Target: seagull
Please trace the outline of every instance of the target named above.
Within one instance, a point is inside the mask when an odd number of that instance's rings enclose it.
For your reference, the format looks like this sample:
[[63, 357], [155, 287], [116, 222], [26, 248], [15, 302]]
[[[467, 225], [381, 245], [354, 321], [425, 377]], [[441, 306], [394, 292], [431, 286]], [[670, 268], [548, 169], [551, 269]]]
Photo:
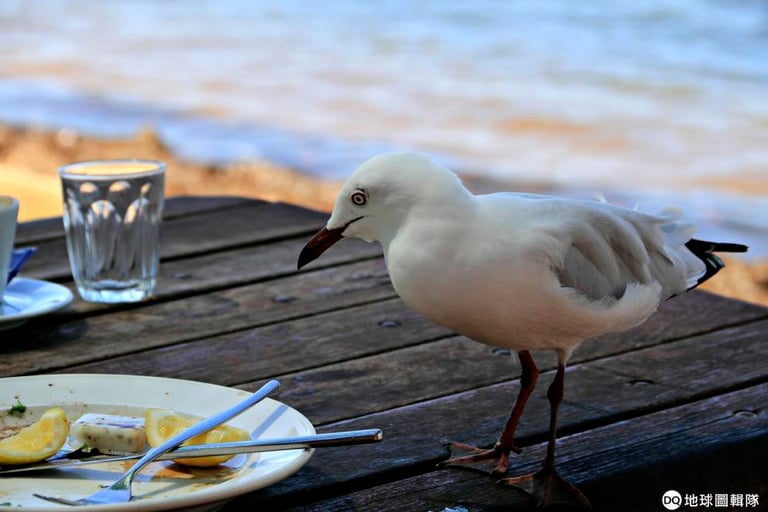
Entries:
[[558, 358], [557, 370], [547, 394], [550, 405], [550, 424], [547, 451], [541, 469], [534, 474], [504, 478], [503, 483], [528, 486], [540, 507], [562, 502], [587, 511], [591, 506], [584, 495], [555, 472], [556, 420], [564, 394], [565, 369], [572, 352], [585, 340], [608, 333], [621, 332], [641, 324], [655, 312], [662, 301], [694, 288], [714, 275], [725, 265], [715, 252], [745, 252], [746, 245], [708, 242], [692, 238], [696, 227], [681, 221], [682, 211], [670, 207], [652, 215], [600, 201], [575, 200], [544, 195], [505, 192], [475, 195], [465, 188], [457, 174], [422, 155], [411, 153], [388, 153], [371, 158], [358, 167], [343, 184], [326, 225], [306, 243], [298, 258], [299, 270], [344, 237], [381, 243], [391, 283], [404, 303], [428, 319], [480, 343], [516, 351], [521, 364], [520, 390], [510, 415], [496, 444], [488, 450], [451, 442], [453, 456], [443, 464], [451, 466], [491, 465], [495, 476], [508, 472], [510, 453], [520, 451], [514, 440], [516, 428], [539, 375], [532, 351], [555, 351]]

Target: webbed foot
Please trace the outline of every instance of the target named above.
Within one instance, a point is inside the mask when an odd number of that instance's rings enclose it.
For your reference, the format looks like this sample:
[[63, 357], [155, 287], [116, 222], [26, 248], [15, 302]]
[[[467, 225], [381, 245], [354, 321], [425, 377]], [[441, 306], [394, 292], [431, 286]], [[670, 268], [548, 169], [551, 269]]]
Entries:
[[498, 443], [491, 449], [483, 449], [460, 443], [449, 443], [448, 447], [451, 453], [451, 457], [445, 461], [440, 463], [440, 467], [462, 467], [476, 470], [498, 476], [505, 474], [508, 469], [509, 459], [509, 455], [511, 451], [518, 453], [522, 450], [514, 446], [507, 449], [502, 448]]
[[531, 494], [536, 500], [538, 507], [543, 509], [552, 506], [566, 506], [574, 510], [591, 511], [591, 505], [585, 496], [572, 484], [558, 475], [554, 469], [544, 468], [536, 473], [515, 477], [506, 478], [499, 480], [500, 484], [516, 486]]

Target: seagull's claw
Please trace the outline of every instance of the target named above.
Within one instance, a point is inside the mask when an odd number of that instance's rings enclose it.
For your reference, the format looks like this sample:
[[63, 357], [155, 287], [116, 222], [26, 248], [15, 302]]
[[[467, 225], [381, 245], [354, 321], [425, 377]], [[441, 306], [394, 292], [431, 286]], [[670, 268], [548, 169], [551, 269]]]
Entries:
[[536, 473], [515, 477], [506, 478], [499, 480], [499, 484], [516, 486], [531, 494], [536, 500], [538, 507], [542, 509], [555, 505], [568, 507], [574, 510], [591, 511], [591, 505], [585, 496], [572, 484], [558, 475], [554, 469], [543, 468]]
[[460, 443], [449, 443], [447, 446], [451, 453], [451, 457], [440, 463], [440, 467], [463, 467], [489, 473], [498, 476], [505, 474], [508, 469], [510, 452], [520, 453], [521, 450], [515, 446], [505, 449], [498, 444], [490, 449], [483, 449]]

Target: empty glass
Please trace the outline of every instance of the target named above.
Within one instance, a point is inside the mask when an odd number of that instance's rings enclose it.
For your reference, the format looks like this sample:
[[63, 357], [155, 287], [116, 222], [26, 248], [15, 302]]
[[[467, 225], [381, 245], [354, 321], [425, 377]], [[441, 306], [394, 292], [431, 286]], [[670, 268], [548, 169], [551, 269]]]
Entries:
[[79, 294], [86, 301], [113, 303], [141, 301], [151, 296], [155, 290], [159, 260], [159, 228], [163, 211], [165, 166], [162, 162], [143, 160], [104, 160], [71, 164], [60, 168], [59, 173], [62, 181], [64, 201], [64, 226], [71, 269]]

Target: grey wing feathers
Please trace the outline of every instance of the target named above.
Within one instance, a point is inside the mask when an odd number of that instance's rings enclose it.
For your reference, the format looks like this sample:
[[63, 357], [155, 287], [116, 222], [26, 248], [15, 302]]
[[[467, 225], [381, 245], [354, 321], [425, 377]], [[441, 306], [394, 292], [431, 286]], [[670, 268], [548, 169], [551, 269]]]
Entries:
[[571, 202], [566, 208], [571, 211], [564, 212], [569, 220], [563, 225], [562, 232], [556, 235], [565, 242], [565, 253], [559, 268], [555, 268], [562, 286], [573, 288], [593, 300], [622, 297], [629, 283], [648, 284], [657, 280], [662, 285], [662, 298], [666, 298], [686, 290], [704, 274], [705, 268], [701, 261], [689, 252], [684, 244], [691, 238], [694, 230], [693, 226], [677, 222], [679, 211], [667, 210], [657, 215], [651, 215], [603, 203]]

